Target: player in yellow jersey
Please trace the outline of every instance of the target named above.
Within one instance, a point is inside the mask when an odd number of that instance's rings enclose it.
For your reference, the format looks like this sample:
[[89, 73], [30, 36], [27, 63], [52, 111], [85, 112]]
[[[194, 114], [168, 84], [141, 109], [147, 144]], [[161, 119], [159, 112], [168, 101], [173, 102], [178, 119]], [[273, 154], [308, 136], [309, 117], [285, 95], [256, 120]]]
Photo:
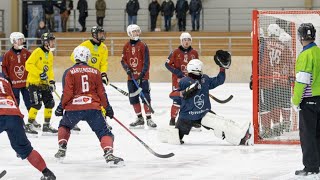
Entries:
[[43, 103], [45, 107], [44, 112], [44, 122], [42, 130], [44, 134], [49, 133], [57, 134], [58, 131], [50, 126], [50, 122], [52, 113], [52, 109], [55, 104], [52, 94], [56, 87], [55, 86], [53, 66], [53, 52], [55, 45], [55, 36], [51, 33], [44, 33], [41, 37], [42, 45], [34, 50], [26, 62], [25, 67], [28, 72], [27, 80], [26, 81], [28, 89], [30, 95], [31, 107], [29, 111], [28, 118], [28, 122], [25, 129], [26, 133], [33, 134], [39, 134], [34, 128], [39, 128], [42, 126], [36, 122], [36, 118], [38, 111]]
[[[92, 39], [84, 41], [84, 42], [79, 45], [79, 46], [83, 46], [89, 49], [91, 54], [91, 59], [89, 59], [87, 64], [92, 67], [98, 69], [101, 73], [102, 80], [104, 84], [108, 85], [109, 81], [106, 73], [108, 70], [108, 50], [107, 46], [103, 43], [105, 39], [105, 32], [103, 28], [99, 26], [93, 26], [91, 30]], [[55, 112], [56, 116], [62, 116], [62, 108], [59, 104], [56, 111]], [[113, 114], [113, 110], [108, 101], [107, 103], [108, 105], [106, 111], [107, 114]], [[70, 58], [75, 64], [74, 54], [72, 53], [70, 57]], [[80, 131], [79, 127], [76, 125], [73, 130], [78, 131]]]

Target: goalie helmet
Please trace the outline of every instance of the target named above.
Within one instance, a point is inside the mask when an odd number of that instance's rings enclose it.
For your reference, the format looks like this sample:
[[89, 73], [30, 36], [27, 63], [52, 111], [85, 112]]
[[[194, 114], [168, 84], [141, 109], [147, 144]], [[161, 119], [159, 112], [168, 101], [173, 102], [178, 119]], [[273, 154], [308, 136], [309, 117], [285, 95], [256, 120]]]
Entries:
[[231, 56], [229, 52], [228, 51], [218, 50], [214, 56], [214, 60], [217, 65], [223, 68], [228, 69], [230, 67], [231, 63]]
[[200, 75], [202, 74], [202, 70], [203, 64], [199, 59], [192, 59], [192, 61], [191, 59], [187, 65], [187, 72], [195, 75]]
[[303, 25], [302, 23], [298, 29], [298, 34], [300, 41], [316, 40], [315, 39], [316, 33], [316, 29], [314, 27], [312, 23], [303, 23]]
[[280, 29], [279, 25], [275, 24], [270, 24], [267, 29], [268, 35], [269, 37], [274, 36], [279, 37], [281, 32], [281, 27]]
[[190, 39], [191, 43], [192, 42], [192, 38], [190, 34], [187, 32], [183, 32], [182, 34], [181, 32], [180, 39], [181, 45], [183, 45], [182, 40], [185, 39]]
[[286, 43], [290, 42], [292, 38], [288, 33], [284, 32], [282, 32], [279, 37], [279, 39], [282, 43]]
[[55, 37], [52, 33], [48, 32], [50, 33], [45, 33], [41, 35], [41, 37], [42, 45], [46, 48], [51, 51], [53, 51], [56, 49], [50, 46], [50, 40], [55, 40]]
[[99, 33], [102, 32], [104, 33], [105, 32], [103, 28], [103, 27], [98, 26], [94, 26], [91, 28], [91, 32], [92, 38], [93, 38], [99, 41], [100, 42], [105, 40], [105, 35], [104, 35], [101, 37], [99, 37]]
[[[137, 41], [139, 38], [140, 33], [141, 35], [141, 30], [139, 26], [135, 24], [132, 24], [128, 26], [127, 29], [127, 33], [130, 38], [131, 39]], [[133, 34], [134, 31], [138, 33], [137, 34]]]
[[[12, 32], [10, 35], [10, 41], [12, 45], [17, 44], [19, 39], [23, 39], [23, 42], [25, 42], [25, 39], [24, 34], [23, 34], [20, 32]], [[17, 49], [22, 49], [24, 47], [23, 44], [21, 45], [16, 46], [19, 48]]]
[[75, 48], [73, 52], [74, 54], [74, 58], [75, 60], [79, 60], [79, 61], [87, 63], [88, 59], [92, 58], [91, 57], [91, 54], [89, 49], [87, 47], [83, 46], [79, 46]]

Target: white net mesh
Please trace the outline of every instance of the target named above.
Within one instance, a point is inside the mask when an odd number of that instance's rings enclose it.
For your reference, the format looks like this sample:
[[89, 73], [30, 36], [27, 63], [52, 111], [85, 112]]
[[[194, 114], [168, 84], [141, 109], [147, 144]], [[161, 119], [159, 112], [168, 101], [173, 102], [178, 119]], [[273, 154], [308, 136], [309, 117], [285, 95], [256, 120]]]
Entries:
[[313, 23], [317, 31], [316, 36], [316, 42], [319, 46], [320, 34], [320, 17], [318, 11], [259, 11], [258, 20], [258, 29], [260, 34], [258, 51], [259, 51], [258, 65], [259, 95], [259, 135], [261, 140], [277, 140], [281, 141], [292, 140], [299, 140], [298, 129], [298, 115], [291, 107], [291, 98], [293, 90], [295, 72], [294, 71], [296, 58], [302, 50], [302, 48], [297, 35], [297, 30], [302, 23]]

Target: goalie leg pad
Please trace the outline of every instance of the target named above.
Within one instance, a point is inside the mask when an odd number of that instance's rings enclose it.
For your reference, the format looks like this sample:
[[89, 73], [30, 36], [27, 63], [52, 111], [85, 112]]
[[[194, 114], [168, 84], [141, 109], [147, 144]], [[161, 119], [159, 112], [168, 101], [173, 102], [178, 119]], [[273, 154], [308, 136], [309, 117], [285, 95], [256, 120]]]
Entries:
[[178, 145], [180, 144], [179, 131], [177, 128], [161, 128], [160, 130], [159, 128], [158, 134], [158, 138], [160, 142], [165, 143], [173, 144]]
[[207, 113], [205, 117], [201, 120], [202, 125], [213, 129], [216, 136], [219, 138], [225, 139], [228, 142], [234, 145], [239, 145], [241, 140], [245, 135], [250, 125], [250, 121], [242, 121], [240, 122], [236, 121], [212, 114], [213, 113]]

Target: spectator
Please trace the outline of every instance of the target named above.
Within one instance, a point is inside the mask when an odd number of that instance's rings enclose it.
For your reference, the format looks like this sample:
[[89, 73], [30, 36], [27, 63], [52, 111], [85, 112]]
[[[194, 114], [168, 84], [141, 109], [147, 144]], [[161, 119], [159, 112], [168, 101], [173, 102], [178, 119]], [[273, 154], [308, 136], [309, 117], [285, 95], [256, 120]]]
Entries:
[[50, 31], [53, 32], [54, 32], [55, 27], [54, 20], [54, 11], [53, 6], [57, 6], [57, 4], [51, 0], [45, 0], [44, 4], [43, 2], [43, 7], [45, 15], [45, 19], [46, 23], [47, 24]]
[[79, 22], [82, 27], [82, 28], [81, 32], [85, 32], [86, 30], [86, 19], [88, 16], [88, 5], [86, 0], [79, 0], [77, 6], [78, 11], [79, 9]]
[[202, 9], [202, 4], [201, 0], [191, 0], [190, 3], [189, 8], [189, 12], [191, 16], [192, 26], [192, 31], [199, 31], [200, 23], [199, 25], [200, 17], [200, 13]]
[[152, 0], [152, 2], [150, 3], [148, 8], [150, 13], [151, 25], [151, 31], [155, 31], [157, 19], [159, 13], [161, 9], [160, 5], [157, 0]]
[[43, 34], [49, 32], [49, 30], [46, 26], [43, 20], [42, 19], [39, 23], [39, 26], [36, 31], [36, 38], [38, 38], [37, 42], [36, 43], [37, 45], [41, 45], [42, 43], [41, 39], [40, 39], [42, 35]]
[[176, 4], [176, 10], [175, 8], [176, 14], [176, 16], [178, 20], [179, 31], [186, 31], [186, 15], [189, 9], [188, 2], [185, 0], [178, 0]]
[[103, 21], [105, 17], [106, 4], [105, 0], [97, 0], [95, 4], [97, 21], [97, 25], [101, 27], [103, 27]]
[[138, 0], [128, 0], [127, 4], [126, 5], [126, 11], [128, 15], [128, 25], [133, 24], [137, 24], [137, 15], [138, 11], [140, 8]]
[[163, 2], [161, 6], [161, 15], [164, 16], [165, 26], [165, 31], [169, 31], [171, 28], [171, 19], [173, 15], [174, 9], [175, 9], [174, 4], [172, 1], [173, 0], [167, 0], [163, 1]]
[[72, 9], [73, 9], [73, 1], [71, 0], [62, 0], [62, 1], [59, 6], [60, 10], [61, 22], [62, 32], [67, 32], [67, 22]]

